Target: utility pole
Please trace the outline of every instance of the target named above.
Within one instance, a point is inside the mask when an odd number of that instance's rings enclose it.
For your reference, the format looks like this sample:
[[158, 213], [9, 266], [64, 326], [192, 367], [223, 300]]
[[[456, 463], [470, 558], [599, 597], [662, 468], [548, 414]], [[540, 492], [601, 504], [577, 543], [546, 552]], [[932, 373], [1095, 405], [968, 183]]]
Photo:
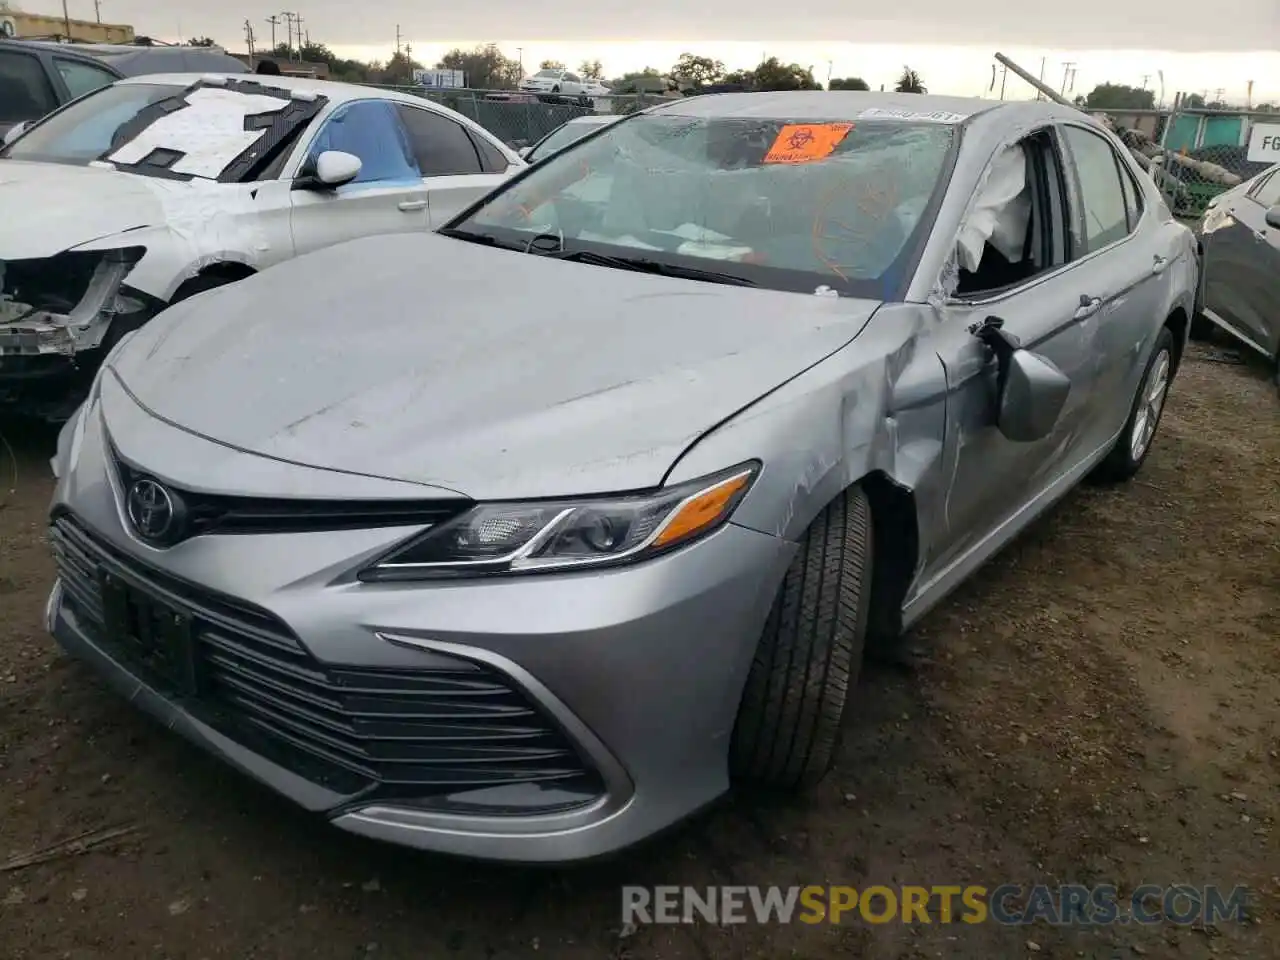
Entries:
[[1074, 71], [1075, 62], [1064, 62], [1063, 83], [1059, 93], [1065, 97], [1067, 90], [1069, 79], [1073, 82], [1074, 78], [1072, 75]]
[[100, 0], [94, 0], [95, 19], [97, 23], [101, 24], [100, 5]]
[[833, 62], [828, 59], [827, 83], [826, 84], [828, 90], [830, 90], [830, 86], [832, 73], [833, 69]]
[[294, 59], [293, 52], [294, 25], [297, 14], [291, 11], [282, 11], [279, 15], [285, 18], [286, 32], [286, 45], [288, 52], [288, 58], [291, 62]]
[[520, 73], [520, 77], [523, 78], [524, 76], [523, 63], [523, 47], [517, 47], [518, 59]]
[[255, 43], [254, 32], [250, 21], [246, 18], [244, 22], [245, 38], [249, 61], [249, 65], [252, 69], [254, 65]]
[[1008, 67], [1003, 65], [1002, 64], [1001, 79], [1001, 87], [1000, 98], [1002, 102], [1005, 98], [1008, 71]]
[[66, 32], [66, 38], [69, 42], [72, 39], [71, 34], [71, 28], [69, 14], [67, 4], [67, 0], [62, 0], [62, 8], [64, 19], [64, 25]]
[[271, 50], [274, 54], [277, 45], [276, 38], [276, 26], [281, 22], [279, 17], [274, 15], [265, 19], [265, 22], [269, 24], [271, 28]]
[[302, 51], [303, 45], [303, 27], [304, 19], [301, 15], [295, 14], [295, 31], [298, 53], [298, 60], [303, 61]]
[[402, 37], [400, 25], [396, 24], [395, 45], [395, 54], [398, 59], [401, 52], [401, 39]]

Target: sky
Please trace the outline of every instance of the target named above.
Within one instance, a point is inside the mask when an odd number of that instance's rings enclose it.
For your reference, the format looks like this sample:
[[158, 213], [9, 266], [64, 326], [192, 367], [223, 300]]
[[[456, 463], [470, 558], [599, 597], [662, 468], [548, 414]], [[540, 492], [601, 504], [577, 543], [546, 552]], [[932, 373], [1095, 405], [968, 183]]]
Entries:
[[[397, 29], [417, 60], [431, 66], [446, 49], [492, 41], [531, 72], [542, 59], [557, 59], [575, 68], [583, 59], [601, 60], [609, 77], [650, 66], [666, 70], [684, 50], [720, 59], [731, 69], [751, 67], [766, 55], [812, 67], [816, 79], [860, 75], [873, 86], [891, 86], [905, 63], [920, 71], [930, 92], [967, 96], [1000, 96], [1000, 78], [991, 89], [992, 52], [1000, 51], [1037, 75], [1059, 90], [1074, 64], [1074, 92], [1083, 93], [1106, 81], [1149, 87], [1160, 99], [1162, 71], [1166, 102], [1180, 89], [1243, 103], [1252, 79], [1254, 103], [1280, 101], [1280, 1], [1233, 0], [1229, 16], [1213, 17], [1203, 0], [1078, 0], [1065, 4], [1057, 0], [896, 0], [893, 20], [862, 19], [848, 0], [807, 0], [803, 15], [778, 0], [594, 0], [585, 4], [532, 3], [527, 0], [486, 0], [482, 3], [424, 3], [420, 0], [384, 0], [366, 7], [344, 0], [292, 0], [312, 41], [326, 43], [339, 54], [360, 59], [385, 59], [395, 50]], [[246, 19], [253, 28], [259, 49], [270, 45], [272, 8], [236, 0], [211, 5], [207, 0], [100, 0], [102, 21], [132, 24], [138, 33], [168, 40], [206, 35], [231, 50], [243, 51]], [[61, 14], [61, 0], [10, 0], [10, 5], [33, 12]], [[94, 19], [94, 0], [66, 0], [71, 17]], [[1014, 99], [1034, 95], [1029, 85], [1010, 74], [1005, 95]], [[504, 35], [523, 39], [493, 38], [496, 23]]]

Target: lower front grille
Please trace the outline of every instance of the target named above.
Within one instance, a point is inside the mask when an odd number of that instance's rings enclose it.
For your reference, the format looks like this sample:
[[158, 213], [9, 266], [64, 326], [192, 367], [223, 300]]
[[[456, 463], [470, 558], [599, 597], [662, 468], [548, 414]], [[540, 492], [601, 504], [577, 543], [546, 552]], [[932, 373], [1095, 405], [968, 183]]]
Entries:
[[[430, 797], [519, 784], [545, 784], [576, 795], [599, 796], [604, 786], [558, 728], [506, 676], [469, 661], [454, 658], [447, 669], [394, 670], [331, 666], [314, 659], [284, 625], [267, 612], [180, 581], [142, 564], [98, 539], [67, 514], [54, 520], [51, 539], [66, 601], [92, 639], [194, 715], [226, 735], [309, 780], [346, 795], [368, 792], [381, 796]], [[139, 655], [140, 642], [113, 620], [104, 603], [103, 574], [128, 585], [144, 605], [154, 604], [190, 625], [193, 686], [187, 690], [153, 672], [150, 660]]]

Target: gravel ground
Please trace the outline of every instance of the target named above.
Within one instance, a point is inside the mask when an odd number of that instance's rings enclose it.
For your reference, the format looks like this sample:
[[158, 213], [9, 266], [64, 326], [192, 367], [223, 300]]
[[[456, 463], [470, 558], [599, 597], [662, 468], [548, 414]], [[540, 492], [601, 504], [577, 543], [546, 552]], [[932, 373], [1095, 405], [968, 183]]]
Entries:
[[[41, 629], [41, 613], [52, 573], [44, 532], [50, 436], [4, 428], [18, 456], [12, 491], [2, 443], [0, 453], [0, 861], [91, 831], [126, 824], [136, 831], [94, 850], [0, 873], [0, 953], [11, 958], [511, 958], [964, 957], [1280, 957], [1280, 807], [1280, 403], [1259, 366], [1223, 362], [1223, 346], [1194, 345], [1174, 389], [1154, 451], [1139, 478], [1121, 489], [1081, 488], [930, 616], [909, 638], [918, 655], [909, 668], [867, 668], [857, 690], [838, 769], [813, 795], [790, 803], [738, 796], [680, 829], [614, 861], [566, 870], [515, 870], [422, 856], [357, 840], [312, 821], [138, 714], [57, 649]], [[1209, 926], [1007, 927], [991, 924], [697, 925], [619, 930], [621, 884], [998, 884], [1002, 883], [1245, 884], [1254, 890], [1247, 923]]]

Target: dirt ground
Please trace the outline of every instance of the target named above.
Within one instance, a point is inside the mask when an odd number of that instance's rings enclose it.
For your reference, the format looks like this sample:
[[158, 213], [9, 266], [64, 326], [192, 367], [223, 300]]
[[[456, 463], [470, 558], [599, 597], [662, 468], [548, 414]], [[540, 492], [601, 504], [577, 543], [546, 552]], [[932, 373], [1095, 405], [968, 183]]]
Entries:
[[[1153, 454], [1137, 480], [1119, 489], [1081, 488], [940, 608], [909, 639], [918, 656], [912, 668], [867, 668], [859, 685], [838, 770], [812, 796], [790, 804], [738, 796], [673, 833], [612, 861], [563, 871], [498, 868], [413, 854], [348, 837], [302, 814], [139, 715], [53, 646], [40, 623], [52, 571], [44, 536], [51, 437], [7, 431], [17, 454], [16, 483], [0, 448], [0, 862], [91, 830], [130, 824], [138, 831], [98, 850], [0, 873], [0, 954], [9, 958], [530, 958], [717, 958], [1278, 957], [1280, 946], [1280, 400], [1259, 366], [1228, 363], [1221, 345], [1194, 345], [1176, 382]], [[1082, 927], [866, 924], [619, 927], [622, 884], [984, 884], [1006, 883], [1245, 884], [1254, 890], [1246, 924]]]

